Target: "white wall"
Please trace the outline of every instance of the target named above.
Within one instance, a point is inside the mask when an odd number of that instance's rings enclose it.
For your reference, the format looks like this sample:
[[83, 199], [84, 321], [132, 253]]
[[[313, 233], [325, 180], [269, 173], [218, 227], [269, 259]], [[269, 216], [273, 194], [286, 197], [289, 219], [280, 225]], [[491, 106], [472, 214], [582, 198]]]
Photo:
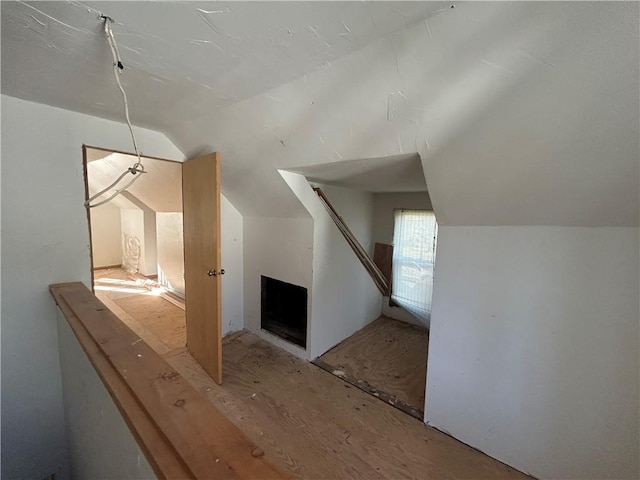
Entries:
[[243, 218], [231, 203], [225, 197], [221, 195], [221, 234], [222, 256], [222, 266], [225, 270], [225, 274], [222, 278], [222, 309], [223, 335], [240, 330], [244, 328], [244, 292], [243, 275], [244, 271], [243, 248]]
[[91, 233], [93, 260], [93, 264], [95, 268], [122, 264], [122, 234], [120, 212], [119, 208], [110, 203], [108, 203], [90, 210], [91, 220]]
[[157, 478], [100, 378], [86, 356], [63, 314], [58, 309], [57, 316], [57, 328], [65, 415], [67, 423], [66, 429], [74, 478], [98, 480], [124, 479], [132, 480]]
[[152, 209], [144, 210], [143, 222], [145, 243], [144, 246], [144, 268], [141, 272], [143, 275], [152, 276], [157, 274], [157, 248], [156, 213]]
[[[243, 220], [244, 256], [244, 309], [245, 327], [255, 333], [301, 358], [309, 359], [308, 351], [261, 330], [261, 275], [266, 276], [307, 288], [308, 298], [308, 313], [310, 317], [312, 297], [313, 221], [309, 218], [290, 219], [276, 218], [250, 217], [244, 216]], [[306, 336], [309, 345], [309, 329]]]
[[[373, 238], [372, 234], [374, 221], [374, 194], [363, 191], [312, 182], [309, 186], [320, 187], [324, 193], [348, 227], [366, 251], [371, 255], [373, 254]], [[324, 215], [320, 218], [331, 220], [323, 207]], [[346, 240], [341, 236], [342, 242], [346, 243]], [[312, 194], [318, 196], [313, 191]], [[334, 222], [330, 223], [335, 226]]]
[[[370, 276], [322, 205], [313, 191], [309, 188], [308, 193], [314, 197], [313, 202], [303, 201], [314, 217], [313, 302], [312, 309], [310, 358], [316, 358], [381, 315], [381, 296]], [[323, 185], [322, 189], [336, 210], [366, 251], [372, 252], [373, 195], [370, 193]]]
[[[56, 309], [48, 290], [48, 284], [81, 280], [90, 287], [89, 235], [84, 200], [84, 186], [81, 147], [83, 143], [127, 151], [131, 149], [129, 133], [125, 125], [34, 103], [27, 102], [3, 95], [1, 99], [2, 237], [2, 346], [2, 478], [23, 479], [37, 479], [57, 471], [59, 479], [69, 478], [70, 474], [64, 420], [56, 327]], [[135, 128], [141, 150], [148, 155], [177, 159], [183, 156], [164, 135], [148, 130]]]
[[[123, 192], [115, 201], [117, 204], [119, 199], [129, 200], [118, 206], [122, 209], [121, 214], [122, 228], [124, 229], [126, 225], [141, 242], [141, 256], [139, 260], [138, 270], [141, 275], [152, 276], [157, 274], [157, 243], [156, 220], [156, 212], [146, 203], [128, 190]], [[150, 185], [152, 190], [155, 181], [161, 182], [160, 174], [153, 167], [148, 172], [154, 176], [149, 177], [145, 177], [145, 185]], [[123, 252], [126, 256], [127, 252], [125, 244], [126, 237], [123, 234]], [[173, 162], [164, 162], [160, 160], [153, 160], [154, 163], [169, 164], [173, 165]], [[127, 259], [123, 258], [123, 268], [127, 268]], [[142, 214], [142, 217], [136, 213], [131, 212], [137, 208]], [[89, 176], [95, 175], [99, 172], [95, 170], [89, 172]], [[147, 160], [147, 166], [151, 161]], [[138, 181], [134, 185], [139, 185]]]
[[[244, 215], [297, 216], [305, 214], [289, 192], [281, 189], [275, 168], [292, 168], [349, 159], [371, 158], [419, 152], [433, 203], [443, 225], [518, 225], [637, 226], [640, 211], [638, 202], [639, 60], [638, 2], [458, 2], [455, 9], [445, 8], [425, 22], [416, 22], [353, 53], [330, 62], [310, 74], [253, 97], [211, 111], [205, 122], [179, 122], [171, 128], [173, 140], [186, 151], [199, 152], [205, 144], [215, 146], [225, 159], [228, 197]], [[332, 42], [325, 32], [317, 32], [321, 39]]]
[[549, 227], [442, 227], [439, 232], [438, 259], [436, 265], [426, 393], [426, 422], [508, 464], [541, 478], [639, 478], [639, 275], [638, 228], [616, 227], [589, 228]]
[[158, 212], [156, 215], [156, 229], [158, 276], [158, 281], [164, 286], [175, 293], [184, 296], [185, 291], [184, 282], [184, 249], [183, 226], [183, 214], [180, 212]]
[[[312, 264], [313, 283], [308, 338], [308, 354], [310, 359], [316, 358], [379, 316], [381, 312], [381, 296], [373, 281], [326, 211], [316, 194], [303, 176], [289, 172], [281, 172], [282, 176], [313, 218], [313, 255]], [[371, 234], [373, 219], [373, 197], [370, 193], [323, 185], [322, 189], [333, 205], [366, 250], [371, 250], [372, 240]]]
[[[146, 266], [145, 230], [144, 213], [141, 209], [121, 209], [121, 225], [123, 249], [122, 267], [128, 270], [131, 269], [145, 276]], [[136, 239], [138, 241], [133, 243], [132, 239]]]

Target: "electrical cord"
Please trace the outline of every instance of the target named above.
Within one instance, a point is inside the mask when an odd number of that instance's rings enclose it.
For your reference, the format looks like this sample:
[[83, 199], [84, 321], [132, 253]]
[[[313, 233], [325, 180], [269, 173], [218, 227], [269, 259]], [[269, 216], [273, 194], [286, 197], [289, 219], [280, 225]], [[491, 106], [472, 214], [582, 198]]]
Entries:
[[[113, 70], [116, 81], [123, 98], [125, 117], [130, 133], [134, 149], [137, 156], [138, 160], [134, 165], [126, 170], [110, 185], [88, 199], [85, 203], [85, 207], [92, 208], [105, 204], [127, 189], [146, 172], [142, 163], [141, 155], [139, 151], [130, 119], [128, 101], [126, 93], [120, 81], [120, 75], [125, 66], [122, 63], [112, 27], [113, 19], [105, 15], [101, 15], [105, 22], [104, 27], [112, 55], [113, 59]], [[107, 198], [97, 203], [91, 203], [96, 199], [102, 196], [114, 187], [130, 172], [135, 177], [123, 187], [117, 190]]]

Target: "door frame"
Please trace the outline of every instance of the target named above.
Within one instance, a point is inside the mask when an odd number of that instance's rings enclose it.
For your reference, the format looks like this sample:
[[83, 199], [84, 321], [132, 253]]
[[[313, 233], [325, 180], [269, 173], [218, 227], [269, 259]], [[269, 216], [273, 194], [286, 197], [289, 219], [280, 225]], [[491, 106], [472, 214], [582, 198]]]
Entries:
[[[132, 156], [132, 157], [137, 158], [136, 153], [129, 152], [108, 148], [100, 147], [84, 144], [82, 146], [83, 168], [83, 172], [85, 196], [85, 202], [90, 198], [89, 189], [87, 151], [88, 149], [97, 150], [102, 152], [115, 153]], [[93, 252], [93, 242], [91, 224], [91, 215], [89, 207], [85, 207], [86, 211], [89, 239], [90, 274], [91, 276], [91, 291], [95, 294], [94, 286], [95, 286], [94, 263]], [[166, 159], [164, 158], [140, 154], [141, 158], [146, 159], [175, 163], [182, 165], [182, 161]], [[182, 197], [182, 183], [181, 181], [180, 189]]]
[[[217, 293], [216, 317], [217, 333], [215, 348], [217, 360], [215, 364], [216, 368], [212, 371], [208, 365], [201, 364], [214, 381], [222, 383], [222, 341], [222, 314], [221, 305], [222, 299], [220, 278], [215, 278]], [[215, 227], [216, 257], [213, 268], [221, 268], [221, 219], [220, 164], [220, 152], [212, 152], [215, 168], [216, 187], [213, 195], [218, 197], [214, 204], [217, 211], [217, 227]], [[110, 154], [117, 153], [130, 156], [135, 160], [138, 156], [133, 153], [83, 144], [82, 148], [83, 154], [83, 172], [85, 188], [85, 200], [90, 199], [87, 152], [91, 149]], [[93, 241], [91, 227], [91, 210], [87, 205], [86, 210], [89, 239], [89, 244], [91, 284], [91, 290], [95, 295], [95, 283], [93, 249]], [[186, 307], [188, 300], [185, 290], [185, 321], [187, 333], [185, 348], [198, 362], [202, 361], [195, 356], [196, 352], [189, 348], [189, 324], [196, 330], [204, 324], [194, 319], [189, 323], [189, 313]], [[180, 187], [184, 216], [184, 173], [185, 161], [179, 161], [144, 155], [139, 155], [143, 158], [180, 164], [182, 181]], [[186, 282], [187, 265], [186, 258], [187, 243], [183, 229], [183, 256]], [[206, 344], [198, 350], [210, 350]], [[197, 161], [209, 156], [209, 154], [192, 160]], [[225, 274], [223, 269], [220, 274]]]

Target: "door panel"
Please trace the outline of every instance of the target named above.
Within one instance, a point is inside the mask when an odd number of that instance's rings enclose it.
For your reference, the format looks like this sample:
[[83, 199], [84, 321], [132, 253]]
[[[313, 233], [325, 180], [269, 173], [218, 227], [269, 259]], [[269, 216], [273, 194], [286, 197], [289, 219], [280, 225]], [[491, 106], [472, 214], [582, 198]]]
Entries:
[[187, 349], [190, 353], [216, 382], [222, 383], [221, 274], [220, 209], [220, 167], [219, 152], [183, 162], [183, 193], [186, 323]]

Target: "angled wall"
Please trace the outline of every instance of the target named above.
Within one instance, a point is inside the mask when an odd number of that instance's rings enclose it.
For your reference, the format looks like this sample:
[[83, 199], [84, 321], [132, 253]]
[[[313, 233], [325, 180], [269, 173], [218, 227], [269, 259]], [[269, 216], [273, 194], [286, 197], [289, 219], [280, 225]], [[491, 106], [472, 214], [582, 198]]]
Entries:
[[639, 91], [638, 3], [634, 2], [463, 2], [333, 61], [312, 73], [260, 95], [218, 109], [200, 123], [182, 122], [171, 127], [170, 138], [186, 152], [198, 153], [210, 146], [222, 152], [225, 193], [244, 216], [299, 217], [306, 213], [283, 183], [276, 171], [351, 159], [373, 158], [415, 152], [420, 153], [434, 209], [442, 225], [508, 225], [637, 226], [639, 211], [637, 145]]

